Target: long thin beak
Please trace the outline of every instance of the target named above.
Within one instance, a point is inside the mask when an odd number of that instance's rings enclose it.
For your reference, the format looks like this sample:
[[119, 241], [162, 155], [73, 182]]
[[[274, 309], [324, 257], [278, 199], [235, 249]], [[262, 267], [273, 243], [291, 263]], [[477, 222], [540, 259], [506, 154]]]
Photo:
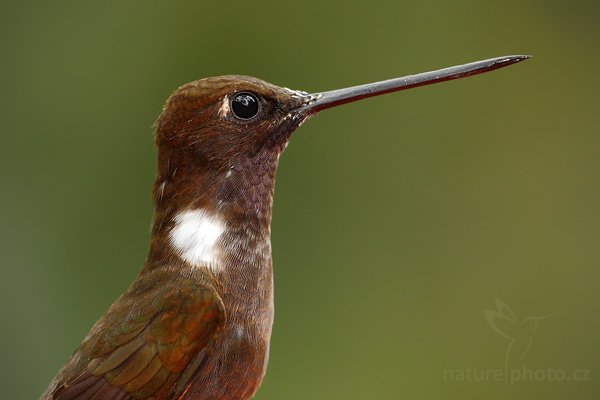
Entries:
[[483, 73], [508, 66], [527, 59], [531, 56], [524, 55], [513, 55], [494, 58], [451, 67], [429, 72], [367, 84], [319, 93], [312, 94], [315, 100], [304, 106], [301, 110], [305, 115], [309, 115], [317, 113], [322, 110], [366, 98], [426, 85], [457, 79]]
[[533, 319], [537, 320], [537, 321], [545, 319], [556, 315], [560, 314], [560, 312], [555, 312], [557, 313], [554, 313], [542, 316], [537, 317], [533, 317]]

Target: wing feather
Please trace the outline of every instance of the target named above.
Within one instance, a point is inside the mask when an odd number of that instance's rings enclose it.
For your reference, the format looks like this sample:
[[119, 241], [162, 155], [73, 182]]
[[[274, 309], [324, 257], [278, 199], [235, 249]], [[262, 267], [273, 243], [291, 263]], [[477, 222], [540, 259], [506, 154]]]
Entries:
[[126, 400], [163, 399], [185, 388], [185, 383], [201, 365], [208, 345], [220, 333], [225, 317], [223, 303], [214, 289], [191, 278], [182, 277], [170, 271], [157, 271], [140, 276], [94, 327], [66, 367], [64, 382], [58, 384], [50, 398], [56, 400]]

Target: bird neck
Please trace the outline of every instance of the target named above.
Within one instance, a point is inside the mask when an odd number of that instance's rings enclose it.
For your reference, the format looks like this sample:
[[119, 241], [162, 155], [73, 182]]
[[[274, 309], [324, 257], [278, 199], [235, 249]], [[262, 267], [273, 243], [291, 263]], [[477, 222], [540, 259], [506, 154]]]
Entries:
[[259, 153], [253, 158], [235, 162], [219, 168], [195, 163], [185, 163], [159, 151], [157, 174], [153, 190], [155, 209], [152, 226], [152, 236], [146, 269], [152, 269], [166, 265], [180, 265], [184, 268], [209, 268], [215, 275], [226, 274], [232, 279], [237, 275], [247, 277], [251, 269], [258, 275], [270, 274], [271, 261], [270, 229], [275, 176], [279, 154], [273, 153]]

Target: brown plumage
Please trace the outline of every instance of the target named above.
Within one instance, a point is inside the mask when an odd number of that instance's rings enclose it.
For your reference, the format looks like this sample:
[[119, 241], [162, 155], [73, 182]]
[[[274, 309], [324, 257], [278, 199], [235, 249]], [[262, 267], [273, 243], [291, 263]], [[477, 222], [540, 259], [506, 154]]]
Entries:
[[[180, 87], [168, 100], [156, 124], [156, 141], [158, 149], [158, 167], [153, 193], [155, 205], [151, 244], [146, 264], [131, 286], [96, 324], [68, 363], [43, 395], [41, 399], [175, 399], [180, 397], [192, 399], [247, 399], [257, 390], [265, 371], [273, 314], [270, 232], [271, 210], [275, 173], [279, 156], [291, 134], [305, 117], [289, 113], [312, 98], [248, 77], [229, 76], [199, 80]], [[178, 213], [186, 210], [200, 210], [219, 215], [226, 227], [219, 251], [218, 269], [206, 265], [192, 265], [181, 257], [169, 236]], [[241, 120], [227, 110], [231, 95], [241, 91], [250, 92], [260, 97], [261, 119]]]
[[131, 399], [242, 400], [250, 398], [258, 389], [266, 369], [273, 316], [273, 298], [270, 226], [275, 175], [279, 158], [291, 135], [307, 118], [326, 108], [375, 95], [488, 71], [523, 60], [524, 56], [509, 56], [409, 77], [313, 95], [276, 86], [251, 77], [229, 76], [203, 79], [182, 86], [169, 98], [156, 124], [158, 162], [153, 194], [155, 206], [150, 247], [146, 263], [134, 281], [92, 328], [88, 335], [42, 395], [41, 400], [127, 400]]

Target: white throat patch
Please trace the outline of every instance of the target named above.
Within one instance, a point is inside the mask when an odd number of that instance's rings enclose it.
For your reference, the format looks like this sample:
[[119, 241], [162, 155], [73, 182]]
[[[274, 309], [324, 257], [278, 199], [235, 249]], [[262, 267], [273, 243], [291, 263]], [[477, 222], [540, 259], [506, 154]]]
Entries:
[[225, 230], [225, 224], [217, 217], [211, 215], [203, 209], [185, 211], [178, 213], [174, 219], [175, 225], [170, 233], [169, 238], [171, 243], [182, 258], [186, 261], [195, 266], [204, 265], [214, 270], [219, 268], [217, 261], [217, 254], [218, 250], [216, 244], [219, 238]]

